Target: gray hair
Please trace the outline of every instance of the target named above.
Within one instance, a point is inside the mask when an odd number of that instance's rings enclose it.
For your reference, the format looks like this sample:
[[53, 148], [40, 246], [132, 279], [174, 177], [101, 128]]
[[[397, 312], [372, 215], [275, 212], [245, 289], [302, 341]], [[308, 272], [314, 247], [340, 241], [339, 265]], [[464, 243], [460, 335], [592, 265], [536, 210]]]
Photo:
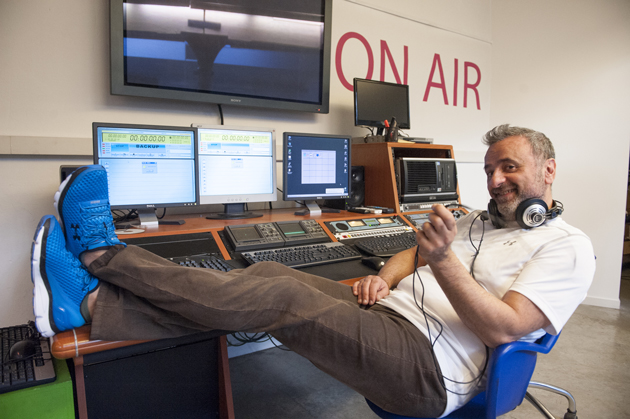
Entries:
[[528, 140], [533, 150], [534, 156], [542, 163], [548, 159], [555, 158], [555, 152], [552, 142], [542, 133], [526, 128], [510, 126], [509, 124], [504, 124], [496, 127], [487, 132], [482, 139], [483, 143], [488, 146], [492, 145], [509, 137], [518, 136], [523, 137]]

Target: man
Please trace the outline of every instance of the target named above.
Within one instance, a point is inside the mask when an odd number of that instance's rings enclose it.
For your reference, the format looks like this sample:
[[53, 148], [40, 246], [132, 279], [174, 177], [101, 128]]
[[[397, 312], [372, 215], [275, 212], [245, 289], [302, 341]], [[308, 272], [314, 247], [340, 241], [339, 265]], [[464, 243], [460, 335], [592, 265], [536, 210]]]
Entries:
[[264, 330], [323, 370], [391, 413], [428, 417], [445, 415], [464, 404], [480, 391], [490, 348], [518, 339], [535, 340], [546, 332], [557, 334], [586, 294], [596, 267], [589, 237], [564, 222], [552, 208], [541, 227], [526, 229], [517, 225], [516, 214], [533, 199], [555, 209], [550, 189], [556, 174], [555, 155], [550, 141], [543, 134], [527, 129], [501, 125], [487, 133], [484, 140], [489, 147], [485, 159], [488, 188], [492, 199], [488, 214], [476, 210], [456, 222], [449, 210], [438, 204], [417, 236], [418, 246], [393, 256], [377, 275], [365, 277], [350, 287], [269, 262], [226, 273], [205, 269], [182, 268], [137, 247], [120, 244], [115, 234], [109, 207], [106, 172], [98, 165], [79, 169], [62, 184], [54, 199], [63, 227], [51, 216], [44, 217], [37, 228], [32, 253], [35, 316], [39, 330], [46, 336], [91, 322], [91, 338], [108, 340], [165, 338], [214, 329], [255, 332]]

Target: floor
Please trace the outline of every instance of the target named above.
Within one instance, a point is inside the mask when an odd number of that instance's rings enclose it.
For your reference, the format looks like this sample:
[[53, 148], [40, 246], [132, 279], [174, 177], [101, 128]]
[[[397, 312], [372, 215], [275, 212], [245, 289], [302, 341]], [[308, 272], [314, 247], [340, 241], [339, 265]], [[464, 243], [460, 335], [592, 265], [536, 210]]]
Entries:
[[[616, 310], [584, 305], [580, 306], [565, 327], [561, 337], [550, 354], [540, 356], [533, 380], [556, 385], [569, 391], [576, 397], [579, 418], [630, 418], [630, 405], [627, 401], [630, 391], [630, 270], [624, 270], [621, 283], [621, 310]], [[362, 396], [318, 370], [303, 358], [290, 351], [274, 348], [230, 359], [236, 419], [354, 419], [370, 419], [377, 418], [367, 406]], [[555, 416], [562, 417], [567, 408], [565, 398], [535, 390], [533, 394], [540, 399]], [[505, 415], [500, 419], [527, 419], [541, 417], [526, 400], [519, 408]]]

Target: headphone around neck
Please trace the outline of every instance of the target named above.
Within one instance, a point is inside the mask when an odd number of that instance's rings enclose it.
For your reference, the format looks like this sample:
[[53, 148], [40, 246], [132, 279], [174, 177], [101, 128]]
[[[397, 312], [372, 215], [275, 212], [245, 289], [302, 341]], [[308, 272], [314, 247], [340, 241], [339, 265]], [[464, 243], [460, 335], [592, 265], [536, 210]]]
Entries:
[[[548, 208], [546, 203], [542, 200], [537, 198], [529, 198], [520, 203], [516, 210], [516, 220], [519, 226], [525, 229], [537, 227], [543, 224], [548, 220], [553, 219], [562, 214], [563, 210], [563, 203], [553, 200], [553, 205], [551, 209]], [[499, 211], [495, 201], [491, 199], [488, 205], [488, 216], [495, 228], [504, 228], [506, 223]]]

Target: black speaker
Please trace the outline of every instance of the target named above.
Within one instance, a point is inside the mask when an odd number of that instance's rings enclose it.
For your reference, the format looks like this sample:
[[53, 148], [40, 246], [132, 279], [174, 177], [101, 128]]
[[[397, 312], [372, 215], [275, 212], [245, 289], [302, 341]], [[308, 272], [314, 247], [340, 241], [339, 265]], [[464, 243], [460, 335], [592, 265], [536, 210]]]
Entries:
[[357, 207], [363, 206], [365, 201], [365, 185], [364, 166], [351, 166], [351, 180], [350, 197], [346, 201], [346, 208]]
[[323, 204], [329, 208], [341, 209], [345, 210], [354, 207], [363, 206], [365, 199], [365, 189], [364, 166], [351, 166], [351, 174], [350, 197], [346, 199], [326, 200]]

